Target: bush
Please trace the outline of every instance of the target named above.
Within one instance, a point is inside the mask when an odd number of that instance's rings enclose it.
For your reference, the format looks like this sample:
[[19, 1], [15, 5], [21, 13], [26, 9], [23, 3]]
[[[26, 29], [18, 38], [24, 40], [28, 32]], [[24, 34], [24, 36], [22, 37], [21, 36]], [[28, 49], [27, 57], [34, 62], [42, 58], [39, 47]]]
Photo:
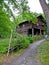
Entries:
[[6, 53], [7, 49], [7, 47], [1, 46], [0, 47], [0, 53], [3, 53], [1, 54]]
[[11, 48], [16, 47], [16, 50], [23, 48], [27, 48], [30, 43], [29, 44], [30, 41], [26, 38], [28, 37], [23, 36], [18, 34], [16, 38], [14, 39], [15, 38], [12, 39]]
[[27, 48], [29, 44], [30, 44], [28, 39], [25, 37], [23, 38], [22, 39], [20, 44], [20, 48]]
[[31, 42], [32, 44], [33, 42], [41, 39], [41, 37], [36, 35], [37, 36], [30, 36], [26, 37], [28, 36], [23, 36], [19, 34], [17, 34], [16, 38], [13, 38], [11, 44], [11, 49], [15, 47], [15, 50], [18, 50], [22, 48], [27, 48]]
[[[30, 45], [29, 44], [34, 42], [35, 41], [42, 39], [42, 37], [40, 36], [35, 35], [37, 36], [30, 36], [26, 37], [28, 36], [23, 36], [19, 34], [16, 34], [16, 38], [12, 38], [11, 47], [10, 46], [11, 49], [16, 48], [15, 50], [17, 50], [22, 48], [26, 48]], [[9, 46], [8, 42], [9, 44], [9, 38], [5, 39], [1, 39], [0, 42], [0, 53], [6, 53], [8, 49], [8, 44]]]
[[30, 36], [26, 38], [29, 40], [29, 43], [33, 43], [34, 42], [33, 35], [32, 37]]
[[39, 35], [35, 35], [34, 37], [35, 41], [41, 40], [43, 37]]
[[8, 49], [8, 45], [9, 39], [0, 39], [0, 53], [6, 53]]
[[18, 44], [19, 48], [24, 48], [28, 47], [29, 43], [29, 40], [24, 36], [20, 36], [22, 35], [18, 36], [17, 41], [17, 42], [19, 45]]

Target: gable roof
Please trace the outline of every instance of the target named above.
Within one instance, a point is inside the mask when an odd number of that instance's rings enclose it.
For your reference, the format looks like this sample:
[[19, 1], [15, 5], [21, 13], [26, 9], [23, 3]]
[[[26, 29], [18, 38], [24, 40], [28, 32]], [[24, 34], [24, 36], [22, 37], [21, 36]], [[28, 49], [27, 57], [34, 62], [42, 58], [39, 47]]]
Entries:
[[[21, 25], [25, 23], [28, 23], [30, 21], [27, 20], [24, 20], [18, 24]], [[37, 18], [42, 20], [43, 22], [42, 18], [43, 20], [43, 16], [42, 15], [38, 15]], [[31, 20], [30, 23], [31, 22], [32, 22]]]
[[38, 15], [37, 18], [42, 20], [43, 19], [44, 19], [42, 15]]
[[28, 22], [27, 20], [23, 20], [23, 21], [18, 24], [20, 25], [25, 23], [29, 23]]

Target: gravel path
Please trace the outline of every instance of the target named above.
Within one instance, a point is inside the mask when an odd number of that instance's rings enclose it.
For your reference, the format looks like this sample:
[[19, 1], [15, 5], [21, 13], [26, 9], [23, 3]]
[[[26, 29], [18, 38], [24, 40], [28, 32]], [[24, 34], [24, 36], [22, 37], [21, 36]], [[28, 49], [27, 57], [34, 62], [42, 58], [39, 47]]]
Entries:
[[37, 47], [45, 40], [42, 40], [38, 41], [30, 45], [29, 47], [20, 57], [16, 58], [10, 63], [7, 65], [41, 65], [39, 61], [38, 63], [35, 59], [35, 56], [38, 52]]

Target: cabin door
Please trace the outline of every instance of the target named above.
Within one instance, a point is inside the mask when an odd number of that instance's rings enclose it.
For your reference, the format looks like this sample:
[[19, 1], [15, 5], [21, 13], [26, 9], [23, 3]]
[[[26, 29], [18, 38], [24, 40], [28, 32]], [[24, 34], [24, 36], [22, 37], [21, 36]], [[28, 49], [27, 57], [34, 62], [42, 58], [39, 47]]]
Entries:
[[38, 29], [34, 28], [34, 35], [40, 35], [40, 29]]
[[32, 29], [28, 29], [28, 35], [32, 35]]

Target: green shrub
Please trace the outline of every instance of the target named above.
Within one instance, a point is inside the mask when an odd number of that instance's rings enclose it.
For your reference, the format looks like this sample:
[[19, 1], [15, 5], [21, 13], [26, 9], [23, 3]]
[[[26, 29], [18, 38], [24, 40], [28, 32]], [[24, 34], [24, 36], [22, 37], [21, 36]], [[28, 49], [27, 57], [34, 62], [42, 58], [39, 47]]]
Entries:
[[17, 41], [19, 48], [24, 48], [28, 47], [29, 44], [29, 40], [24, 36], [20, 35], [19, 37], [18, 35]]
[[30, 44], [28, 39], [24, 37], [24, 39], [23, 37], [20, 44], [20, 48], [24, 48], [28, 47], [29, 43]]
[[2, 53], [2, 54], [7, 52], [7, 47], [1, 46], [0, 47], [0, 53]]
[[27, 45], [31, 44], [28, 42], [30, 42], [27, 38], [27, 37], [20, 35], [16, 35], [18, 36], [14, 39], [12, 39], [11, 48], [14, 47], [16, 47], [16, 50], [21, 48], [25, 48], [29, 46]]
[[11, 48], [16, 47], [16, 50], [20, 50], [19, 49], [28, 47], [30, 43], [34, 43], [33, 42], [41, 39], [41, 37], [36, 35], [37, 36], [30, 36], [26, 37], [28, 36], [23, 36], [19, 34], [17, 34], [16, 38], [14, 38], [12, 39]]
[[6, 53], [8, 48], [9, 39], [0, 39], [0, 53]]
[[34, 42], [33, 35], [32, 37], [30, 36], [26, 38], [29, 40], [29, 43], [33, 43]]
[[37, 41], [42, 39], [43, 37], [39, 35], [34, 35], [36, 36], [33, 36], [34, 41]]
[[[28, 36], [23, 36], [19, 34], [16, 34], [16, 38], [12, 38], [12, 43], [11, 41], [10, 47], [11, 49], [15, 47], [16, 47], [16, 51], [17, 50], [21, 48], [26, 48], [30, 45], [29, 44], [34, 42], [35, 41], [42, 39], [42, 37], [37, 35], [33, 36], [30, 36], [26, 37]], [[5, 39], [0, 39], [0, 53], [6, 53], [8, 49], [9, 42], [9, 38]]]

